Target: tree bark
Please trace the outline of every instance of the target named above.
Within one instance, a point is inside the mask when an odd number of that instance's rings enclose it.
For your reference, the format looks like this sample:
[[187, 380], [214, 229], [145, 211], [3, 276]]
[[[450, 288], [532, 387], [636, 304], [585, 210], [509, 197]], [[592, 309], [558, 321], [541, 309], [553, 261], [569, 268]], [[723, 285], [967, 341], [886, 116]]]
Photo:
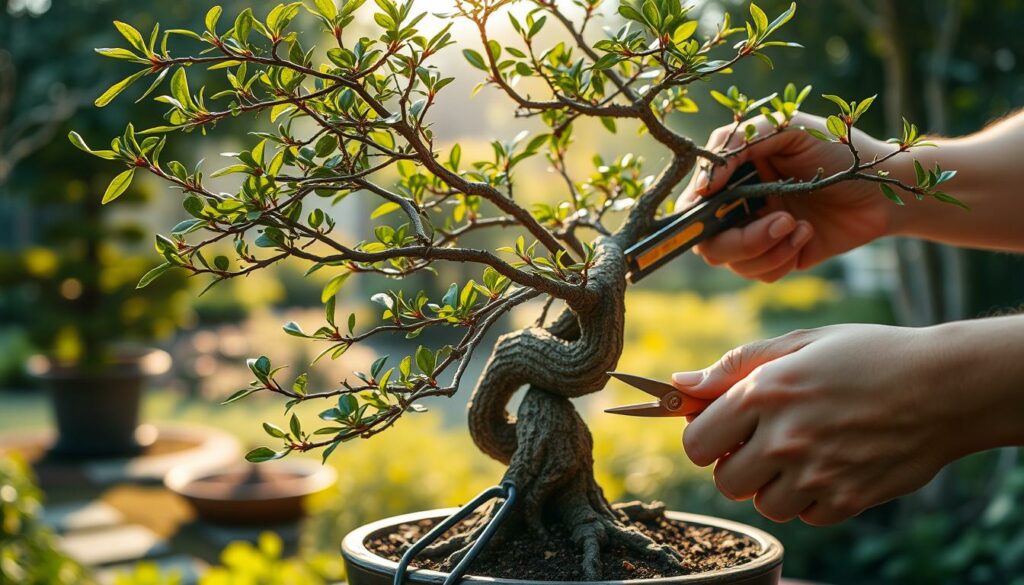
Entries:
[[[500, 337], [469, 402], [469, 428], [476, 445], [485, 453], [509, 466], [503, 480], [514, 482], [520, 495], [511, 520], [506, 520], [496, 539], [506, 538], [513, 530], [527, 530], [539, 540], [547, 540], [551, 524], [562, 524], [583, 553], [582, 574], [588, 581], [601, 579], [601, 548], [614, 541], [633, 549], [668, 570], [683, 559], [673, 548], [661, 545], [628, 524], [627, 510], [612, 507], [594, 478], [591, 434], [569, 399], [602, 390], [623, 351], [626, 271], [622, 244], [614, 236], [598, 239], [596, 261], [586, 286], [599, 293], [598, 302], [579, 311], [571, 305], [548, 326], [528, 328]], [[446, 566], [457, 564], [487, 522], [434, 546], [427, 554], [448, 555]], [[525, 386], [527, 390], [515, 418], [505, 410], [514, 393]], [[631, 512], [661, 513], [658, 506], [632, 505]]]

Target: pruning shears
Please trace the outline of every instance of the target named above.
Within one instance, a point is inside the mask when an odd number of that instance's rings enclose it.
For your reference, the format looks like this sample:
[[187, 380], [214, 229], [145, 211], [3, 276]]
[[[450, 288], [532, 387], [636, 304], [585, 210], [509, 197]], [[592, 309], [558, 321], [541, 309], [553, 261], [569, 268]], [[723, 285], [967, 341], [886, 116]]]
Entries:
[[760, 183], [760, 179], [754, 165], [749, 162], [740, 166], [733, 174], [727, 186], [720, 192], [704, 198], [693, 206], [670, 218], [670, 223], [627, 249], [624, 254], [630, 270], [627, 276], [628, 282], [635, 283], [702, 241], [747, 221], [766, 204], [763, 197], [734, 199], [728, 194], [738, 186]]
[[610, 376], [626, 383], [656, 398], [656, 401], [621, 406], [606, 409], [604, 412], [631, 416], [654, 417], [682, 417], [697, 414], [706, 408], [711, 402], [687, 396], [668, 383], [636, 375], [617, 372], [607, 372]]

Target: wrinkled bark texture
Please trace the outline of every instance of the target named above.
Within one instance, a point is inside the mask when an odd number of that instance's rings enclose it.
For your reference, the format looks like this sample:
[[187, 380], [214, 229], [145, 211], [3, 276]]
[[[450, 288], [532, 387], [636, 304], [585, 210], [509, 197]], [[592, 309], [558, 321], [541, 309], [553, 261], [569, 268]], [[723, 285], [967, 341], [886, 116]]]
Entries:
[[[597, 292], [598, 302], [581, 309], [569, 307], [549, 325], [521, 330], [500, 337], [469, 404], [469, 427], [475, 443], [484, 452], [509, 466], [504, 478], [516, 484], [519, 496], [512, 519], [506, 521], [498, 535], [499, 541], [513, 530], [527, 529], [540, 540], [548, 538], [548, 526], [557, 522], [569, 530], [573, 541], [583, 552], [583, 574], [588, 581], [601, 578], [601, 548], [615, 541], [665, 564], [678, 563], [680, 558], [674, 549], [662, 546], [626, 523], [626, 512], [651, 513], [651, 508], [635, 505], [627, 510], [611, 507], [594, 478], [591, 434], [569, 399], [600, 391], [608, 381], [607, 372], [613, 370], [623, 350], [625, 275], [627, 270], [620, 241], [608, 236], [597, 241], [596, 263], [590, 272], [587, 287]], [[437, 545], [429, 552], [449, 555], [449, 565], [458, 561], [486, 522], [476, 528]], [[526, 385], [527, 389], [516, 418], [507, 413], [507, 405], [515, 392]]]

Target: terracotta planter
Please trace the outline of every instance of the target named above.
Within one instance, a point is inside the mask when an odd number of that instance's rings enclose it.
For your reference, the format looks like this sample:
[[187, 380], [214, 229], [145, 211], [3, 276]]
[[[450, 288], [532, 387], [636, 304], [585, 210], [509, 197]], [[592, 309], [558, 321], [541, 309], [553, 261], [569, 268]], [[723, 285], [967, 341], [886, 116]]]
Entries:
[[170, 471], [164, 481], [166, 487], [188, 500], [200, 518], [217, 524], [234, 525], [257, 525], [280, 524], [298, 520], [305, 515], [304, 498], [327, 489], [335, 483], [337, 475], [333, 468], [311, 459], [291, 459], [258, 464], [245, 463], [224, 468], [203, 468], [187, 464], [179, 465]]
[[139, 350], [131, 352], [121, 352], [110, 364], [94, 369], [52, 362], [40, 356], [34, 357], [30, 370], [40, 378], [50, 395], [59, 438], [49, 452], [54, 456], [73, 458], [104, 458], [134, 456], [142, 450], [135, 434], [138, 424], [142, 390], [148, 377], [164, 373], [170, 368], [170, 355], [160, 350]]
[[[749, 526], [713, 517], [676, 512], [667, 512], [669, 518], [693, 524], [720, 528], [750, 537], [760, 545], [761, 553], [756, 559], [728, 569], [696, 575], [643, 580], [587, 582], [534, 581], [494, 578], [483, 576], [466, 576], [464, 582], [498, 585], [564, 585], [568, 583], [582, 583], [586, 585], [645, 585], [649, 584], [710, 585], [777, 585], [780, 579], [784, 549], [779, 541], [765, 532]], [[417, 522], [425, 519], [444, 518], [454, 512], [455, 508], [421, 512], [389, 518], [363, 526], [349, 533], [343, 540], [342, 551], [346, 566], [349, 585], [391, 585], [397, 567], [396, 563], [370, 552], [364, 544], [369, 537], [394, 531], [398, 525]], [[409, 572], [407, 582], [420, 584], [441, 584], [447, 575], [435, 571], [418, 570]]]

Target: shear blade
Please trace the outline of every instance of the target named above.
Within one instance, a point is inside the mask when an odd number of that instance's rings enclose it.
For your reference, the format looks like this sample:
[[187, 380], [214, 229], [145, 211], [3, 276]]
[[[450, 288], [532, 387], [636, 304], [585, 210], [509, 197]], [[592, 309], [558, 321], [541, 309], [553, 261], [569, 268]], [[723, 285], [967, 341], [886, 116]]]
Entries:
[[659, 401], [647, 403], [628, 405], [605, 409], [605, 413], [610, 413], [630, 416], [653, 417], [664, 417], [679, 416], [678, 413], [671, 412], [663, 408]]
[[616, 372], [608, 372], [608, 375], [659, 399], [663, 397], [667, 394], [676, 390], [671, 384], [648, 378], [631, 374]]

